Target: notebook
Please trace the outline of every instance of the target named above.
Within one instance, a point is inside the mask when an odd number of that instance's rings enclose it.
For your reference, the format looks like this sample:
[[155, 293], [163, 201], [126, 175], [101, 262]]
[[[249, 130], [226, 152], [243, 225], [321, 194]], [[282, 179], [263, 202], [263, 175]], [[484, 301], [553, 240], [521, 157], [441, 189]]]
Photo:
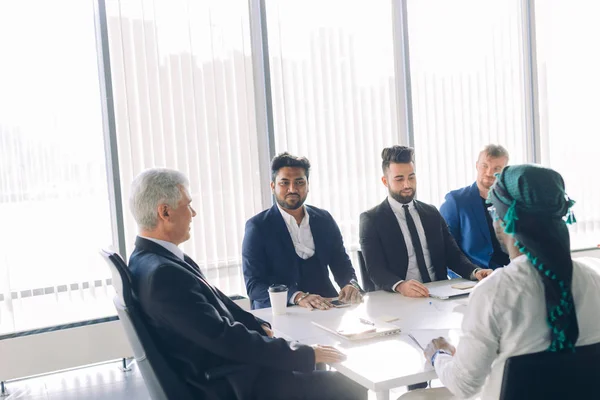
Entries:
[[398, 334], [401, 332], [401, 328], [389, 323], [352, 316], [345, 315], [343, 318], [335, 318], [330, 320], [320, 321], [311, 321], [314, 325], [338, 336], [351, 341], [362, 340]]
[[432, 282], [425, 284], [429, 291], [429, 296], [433, 298], [442, 299], [448, 299], [460, 296], [464, 296], [470, 294], [473, 290], [477, 283], [476, 282], [460, 278], [459, 279], [455, 279]]

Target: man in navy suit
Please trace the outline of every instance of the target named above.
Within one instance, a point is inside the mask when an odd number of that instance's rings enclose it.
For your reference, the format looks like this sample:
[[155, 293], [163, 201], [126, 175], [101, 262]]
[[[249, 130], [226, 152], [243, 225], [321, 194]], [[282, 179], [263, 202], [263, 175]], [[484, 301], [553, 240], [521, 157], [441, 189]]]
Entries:
[[[243, 268], [247, 291], [253, 308], [261, 308], [270, 307], [268, 289], [271, 284], [285, 284], [288, 288], [288, 303], [310, 308], [328, 309], [332, 306], [327, 299], [336, 297], [345, 302], [359, 302], [361, 297], [353, 267], [344, 247], [340, 229], [330, 214], [326, 211], [313, 206], [303, 205], [309, 192], [309, 182], [310, 162], [306, 158], [293, 156], [286, 152], [274, 157], [271, 164], [272, 176], [271, 188], [277, 204], [247, 220], [243, 245]], [[330, 280], [328, 266], [341, 290], [337, 292]]]
[[[158, 347], [176, 373], [183, 378], [198, 399], [281, 399], [337, 399], [366, 399], [366, 389], [333, 371], [315, 371], [315, 362], [335, 363], [343, 360], [345, 356], [334, 348], [323, 346], [308, 346], [274, 337], [269, 325], [239, 307], [220, 291], [208, 283], [197, 264], [177, 246], [189, 239], [192, 219], [197, 214], [192, 207], [187, 178], [177, 171], [165, 169], [151, 169], [140, 174], [133, 182], [130, 200], [131, 209], [139, 228], [135, 249], [128, 263], [132, 274], [134, 298], [139, 304], [150, 333], [156, 341]], [[207, 383], [204, 372], [223, 366], [245, 366], [238, 371], [225, 379]]]
[[509, 259], [506, 249], [502, 248], [494, 233], [493, 222], [487, 210], [486, 202], [489, 190], [495, 181], [495, 174], [500, 173], [507, 164], [509, 159], [508, 151], [500, 145], [489, 144], [480, 153], [476, 163], [477, 175], [477, 181], [469, 186], [449, 192], [445, 197], [445, 201], [440, 208], [440, 212], [448, 224], [451, 233], [460, 248], [474, 264], [482, 268], [495, 269], [509, 264]]

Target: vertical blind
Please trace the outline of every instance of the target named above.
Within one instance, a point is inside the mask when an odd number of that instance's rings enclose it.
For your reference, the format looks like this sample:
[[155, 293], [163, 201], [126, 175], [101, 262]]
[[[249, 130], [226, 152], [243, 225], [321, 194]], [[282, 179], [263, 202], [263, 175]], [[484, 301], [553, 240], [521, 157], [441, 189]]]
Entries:
[[0, 136], [0, 211], [3, 217], [3, 228], [0, 232], [0, 334], [114, 313], [107, 291], [108, 270], [98, 255], [98, 248], [112, 243], [111, 220], [107, 186], [93, 9], [93, 1], [59, 0], [55, 1], [0, 2]]
[[378, 204], [386, 196], [381, 181], [380, 153], [383, 147], [398, 143], [397, 112], [395, 90], [391, 2], [378, 0], [368, 2], [352, 0], [287, 2], [268, 0], [266, 4], [274, 117], [275, 147], [278, 152], [286, 151], [308, 157], [312, 165], [308, 203], [329, 210], [340, 226], [347, 248], [356, 249], [358, 245], [358, 221], [360, 213]]
[[600, 187], [598, 183], [598, 150], [600, 146], [600, 122], [597, 116], [600, 109], [600, 47], [598, 43], [600, 27], [596, 19], [600, 13], [600, 3], [592, 0], [575, 0], [567, 2], [552, 0], [536, 1], [537, 52], [540, 100], [540, 117], [542, 160], [544, 164], [558, 170], [564, 177], [569, 195], [577, 201], [574, 211], [577, 218], [577, 224], [570, 226], [572, 248], [584, 248], [595, 247], [600, 244]]
[[[210, 280], [228, 293], [244, 293], [241, 272], [241, 244], [245, 220], [261, 210], [260, 195], [261, 185], [269, 185], [259, 180], [252, 66], [250, 53], [248, 3], [244, 0], [221, 0], [205, 1], [183, 0], [108, 0], [107, 8], [110, 54], [113, 83], [123, 203], [127, 204], [132, 179], [146, 168], [161, 166], [179, 170], [189, 176], [194, 207], [198, 214], [193, 223], [192, 238], [181, 247], [197, 261]], [[137, 228], [127, 206], [125, 220], [128, 254], [132, 250]]]
[[480, 148], [489, 143], [501, 144], [506, 147], [510, 155], [510, 162], [514, 164], [527, 162], [527, 139], [526, 114], [529, 110], [525, 99], [523, 19], [522, 0], [408, 0], [408, 27], [414, 131], [419, 198], [437, 206], [441, 204], [447, 192], [473, 183], [476, 175], [475, 164]]
[[[127, 207], [131, 180], [145, 168], [165, 166], [183, 171], [190, 178], [196, 216], [191, 239], [182, 247], [198, 261], [210, 280], [229, 294], [244, 292], [241, 270], [241, 245], [245, 221], [262, 209], [261, 199], [270, 191], [268, 177], [259, 177], [259, 138], [267, 133], [256, 130], [248, 0], [106, 0], [120, 175], [125, 220], [116, 222], [109, 205], [92, 0], [0, 2], [0, 201], [5, 227], [0, 235], [0, 334], [113, 314], [108, 270], [96, 250], [113, 242], [111, 222], [124, 225], [129, 255], [137, 229]], [[476, 178], [474, 165], [479, 148], [491, 142], [507, 146], [513, 163], [526, 162], [531, 151], [533, 105], [539, 104], [541, 162], [560, 171], [576, 204], [577, 225], [572, 228], [572, 248], [590, 247], [600, 243], [599, 189], [595, 177], [600, 125], [594, 117], [600, 107], [600, 52], [595, 42], [600, 30], [594, 18], [600, 10], [594, 0], [535, 0], [535, 39], [532, 43], [537, 59], [537, 103], [527, 99], [536, 81], [530, 81], [525, 0], [407, 0], [410, 80], [420, 199], [439, 206], [446, 191], [470, 184]], [[350, 251], [358, 248], [358, 214], [382, 201], [386, 192], [380, 181], [380, 152], [383, 147], [398, 143], [407, 134], [399, 123], [396, 78], [394, 74], [394, 47], [403, 45], [392, 31], [392, 1], [326, 0], [288, 1], [266, 0], [275, 149], [309, 157], [313, 165], [308, 203], [332, 211]]]

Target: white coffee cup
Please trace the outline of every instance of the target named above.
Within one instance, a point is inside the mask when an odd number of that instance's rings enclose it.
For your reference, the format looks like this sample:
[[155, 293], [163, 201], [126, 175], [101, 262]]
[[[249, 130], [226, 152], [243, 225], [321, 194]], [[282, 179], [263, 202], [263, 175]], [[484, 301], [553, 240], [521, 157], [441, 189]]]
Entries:
[[269, 294], [271, 305], [273, 315], [282, 315], [286, 314], [287, 304], [287, 299], [288, 289], [286, 285], [280, 284], [274, 284], [269, 287]]

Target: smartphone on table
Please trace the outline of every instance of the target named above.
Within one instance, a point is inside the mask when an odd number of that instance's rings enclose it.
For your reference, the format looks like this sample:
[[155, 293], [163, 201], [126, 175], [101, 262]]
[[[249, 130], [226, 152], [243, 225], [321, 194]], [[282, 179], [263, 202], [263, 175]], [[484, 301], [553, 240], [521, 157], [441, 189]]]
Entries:
[[335, 300], [331, 300], [330, 302], [334, 307], [339, 308], [343, 307], [347, 307], [351, 305], [351, 303], [347, 303], [343, 302], [338, 299], [333, 299]]

